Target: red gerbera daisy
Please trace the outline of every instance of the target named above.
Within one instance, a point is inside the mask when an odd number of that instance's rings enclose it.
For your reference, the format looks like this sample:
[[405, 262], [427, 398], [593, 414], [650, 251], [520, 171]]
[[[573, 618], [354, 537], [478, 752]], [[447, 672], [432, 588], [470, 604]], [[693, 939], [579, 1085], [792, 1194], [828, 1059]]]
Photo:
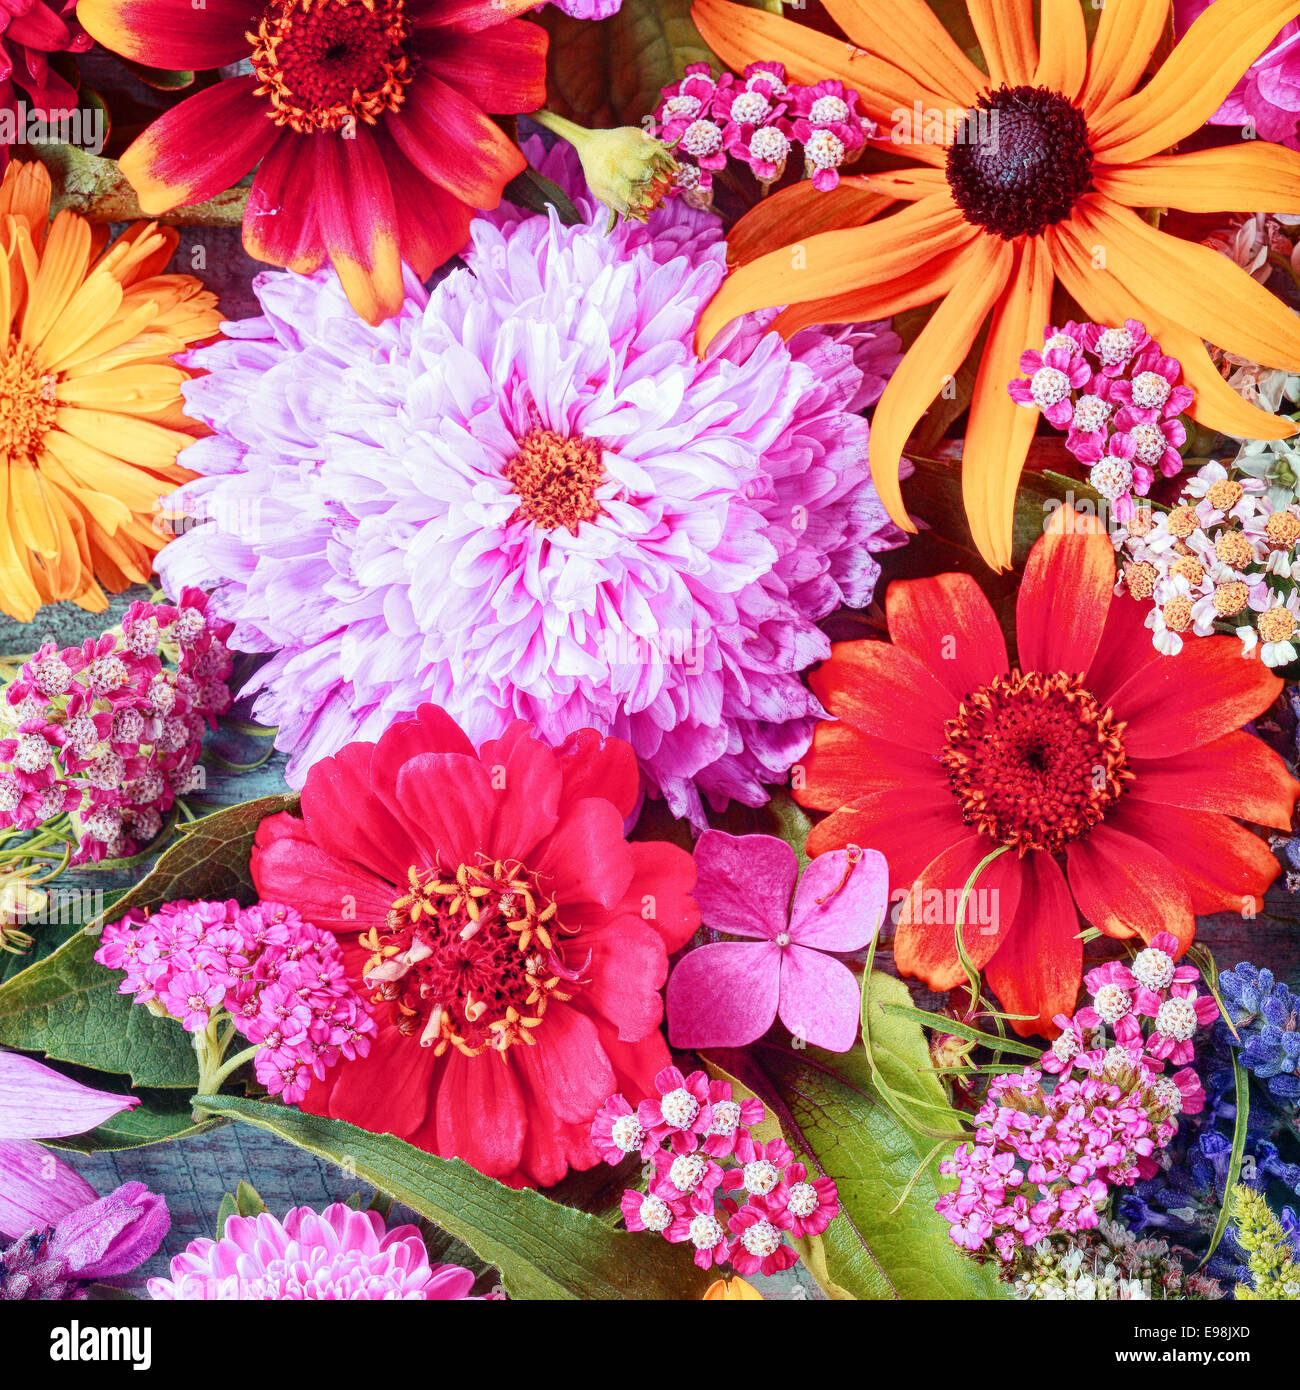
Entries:
[[538, 25], [516, 18], [538, 0], [202, 0], [81, 0], [78, 16], [94, 39], [127, 58], [164, 69], [208, 69], [249, 59], [253, 73], [226, 79], [184, 100], [158, 120], [124, 153], [119, 164], [150, 216], [209, 198], [232, 186], [260, 162], [243, 221], [244, 246], [253, 257], [308, 274], [330, 259], [354, 307], [373, 325], [396, 313], [402, 304], [402, 260], [422, 279], [464, 246], [472, 212], [497, 207], [505, 185], [527, 162], [505, 132], [486, 115], [531, 112], [545, 101], [546, 34]]
[[293, 904], [308, 919], [338, 934], [351, 979], [371, 988], [381, 1026], [367, 1058], [339, 1064], [308, 1092], [302, 1107], [402, 1138], [442, 1157], [459, 1156], [493, 1177], [545, 1186], [600, 1161], [589, 1135], [592, 1116], [612, 1092], [645, 1097], [670, 1057], [659, 1031], [668, 955], [686, 943], [698, 925], [692, 856], [670, 843], [626, 841], [623, 827], [638, 798], [637, 764], [629, 744], [583, 729], [552, 750], [522, 721], [477, 751], [448, 714], [428, 704], [373, 743], [356, 742], [312, 767], [302, 792], [302, 820], [284, 813], [262, 822], [252, 856], [253, 877], [263, 897]]
[[995, 614], [972, 578], [962, 573], [893, 583], [886, 597], [891, 642], [841, 642], [811, 678], [812, 688], [839, 723], [818, 725], [798, 798], [809, 807], [834, 811], [809, 836], [812, 855], [855, 843], [884, 853], [894, 889], [911, 890], [902, 904], [893, 952], [900, 969], [943, 991], [965, 981], [955, 942], [955, 904], [975, 866], [1000, 845], [1015, 847], [989, 863], [977, 884], [990, 911], [968, 914], [964, 945], [1009, 1012], [1034, 1016], [1014, 1026], [1023, 1034], [1055, 1031], [1048, 1021], [1075, 1008], [1083, 962], [1078, 915], [1115, 938], [1171, 932], [1184, 950], [1193, 938], [1195, 913], [1255, 909], [1280, 867], [1264, 841], [1228, 817], [1287, 829], [1300, 787], [1268, 746], [1239, 727], [1268, 707], [1283, 685], [1261, 662], [1241, 659], [1239, 641], [1229, 636], [1200, 639], [1172, 658], [1154, 652], [1139, 603], [1114, 594], [1114, 551], [1105, 533], [1079, 534], [1084, 522], [1063, 510], [1030, 555], [1016, 605], [1018, 665], [1012, 668]]

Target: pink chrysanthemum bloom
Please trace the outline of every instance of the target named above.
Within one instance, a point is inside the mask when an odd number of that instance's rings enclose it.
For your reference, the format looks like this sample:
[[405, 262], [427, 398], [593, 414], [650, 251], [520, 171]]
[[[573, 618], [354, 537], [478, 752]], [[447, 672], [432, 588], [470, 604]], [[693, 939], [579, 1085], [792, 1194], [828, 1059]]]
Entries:
[[858, 412], [876, 398], [897, 359], [898, 338], [879, 326], [805, 330], [786, 343], [768, 330], [771, 312], [741, 318], [699, 360], [690, 347], [696, 321], [726, 275], [717, 222], [680, 206], [606, 235], [607, 209], [579, 195], [583, 224], [509, 214], [475, 221], [465, 263], [429, 294], [412, 280], [402, 313], [374, 329], [351, 313], [333, 276], [261, 275], [255, 285], [268, 316], [227, 327], [229, 338], [186, 359], [207, 372], [185, 386], [188, 409], [215, 431], [186, 450], [186, 465], [202, 475], [172, 498], [224, 521], [190, 528], [158, 557], [166, 581], [214, 586], [213, 607], [234, 622], [237, 647], [275, 653], [253, 677], [258, 718], [277, 726], [294, 786], [312, 764], [353, 740], [372, 739], [426, 699], [446, 709], [478, 744], [524, 717], [552, 744], [584, 726], [625, 739], [636, 752], [646, 788], [702, 825], [703, 801], [760, 805], [803, 753], [823, 712], [800, 674], [831, 650], [816, 622], [839, 606], [866, 603], [880, 571], [872, 552], [899, 544], [866, 472], [867, 423]]
[[292, 1208], [282, 1222], [266, 1211], [254, 1217], [230, 1216], [221, 1239], [197, 1239], [171, 1261], [170, 1278], [150, 1278], [147, 1291], [154, 1300], [205, 1301], [234, 1299], [245, 1301], [360, 1300], [456, 1300], [470, 1298], [475, 1276], [470, 1270], [451, 1264], [431, 1264], [418, 1228], [409, 1224], [387, 1230], [377, 1211], [359, 1211], [337, 1202], [319, 1214], [307, 1206]]

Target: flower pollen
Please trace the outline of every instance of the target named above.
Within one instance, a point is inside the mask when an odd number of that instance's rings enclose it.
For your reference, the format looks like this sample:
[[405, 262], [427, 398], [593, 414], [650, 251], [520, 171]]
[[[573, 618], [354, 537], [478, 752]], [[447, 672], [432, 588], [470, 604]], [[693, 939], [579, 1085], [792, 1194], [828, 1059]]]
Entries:
[[45, 435], [54, 424], [56, 416], [56, 378], [42, 367], [33, 350], [11, 335], [4, 361], [0, 366], [0, 455], [12, 461], [33, 461], [40, 452]]
[[505, 476], [521, 499], [516, 517], [521, 515], [544, 530], [566, 529], [576, 536], [582, 522], [594, 521], [604, 511], [594, 494], [605, 479], [602, 444], [583, 437], [567, 438], [547, 428], [532, 428], [519, 441], [519, 453], [505, 465]]

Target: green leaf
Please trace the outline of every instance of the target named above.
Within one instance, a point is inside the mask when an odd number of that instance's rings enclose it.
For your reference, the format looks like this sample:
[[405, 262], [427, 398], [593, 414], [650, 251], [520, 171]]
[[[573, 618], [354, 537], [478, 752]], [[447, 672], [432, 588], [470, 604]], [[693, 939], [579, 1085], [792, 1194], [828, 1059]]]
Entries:
[[1201, 1262], [1201, 1267], [1208, 1263], [1218, 1246], [1230, 1220], [1233, 1191], [1239, 1182], [1248, 1128], [1250, 1101], [1249, 1077], [1234, 1048], [1232, 1056], [1234, 1078], [1236, 1113], [1222, 1203], [1206, 1253]]
[[227, 1223], [231, 1217], [239, 1214], [237, 1202], [234, 1195], [228, 1192], [223, 1195], [217, 1214], [215, 1239], [219, 1240], [224, 1237]]
[[235, 1200], [237, 1211], [240, 1216], [249, 1217], [259, 1215], [267, 1210], [266, 1204], [252, 1185], [244, 1179], [239, 1181], [235, 1194]]
[[249, 864], [254, 835], [262, 820], [283, 811], [295, 812], [299, 801], [294, 793], [262, 797], [222, 809], [182, 826], [178, 840], [161, 855], [153, 869], [115, 903], [102, 920], [115, 920], [131, 908], [155, 910], [164, 903], [175, 899], [236, 898], [245, 906], [256, 900]]
[[[808, 1157], [810, 1168], [835, 1179], [842, 1211], [822, 1235], [822, 1249], [807, 1256], [808, 1268], [833, 1298], [987, 1300], [1009, 1296], [992, 1269], [975, 1263], [949, 1240], [946, 1224], [932, 1207], [942, 1188], [931, 1143], [904, 1126], [880, 1098], [862, 1047], [844, 1055], [760, 1043], [744, 1052], [714, 1053], [714, 1062], [766, 1102], [790, 1145]], [[929, 1085], [911, 1072], [916, 1043], [894, 1039], [889, 1065], [900, 1082], [925, 1093]]]
[[567, 226], [577, 225], [583, 220], [571, 200], [559, 186], [529, 166], [505, 185], [502, 196], [507, 200], [534, 213], [544, 214], [550, 206], [554, 207], [562, 223]]
[[198, 1098], [195, 1106], [257, 1126], [341, 1166], [356, 1177], [388, 1193], [473, 1250], [484, 1262], [500, 1271], [507, 1294], [514, 1299], [697, 1299], [711, 1279], [695, 1266], [684, 1246], [610, 1228], [591, 1215], [561, 1205], [530, 1189], [513, 1190], [461, 1162], [435, 1157], [391, 1135], [376, 1135], [343, 1122], [307, 1114], [282, 1106], [224, 1095]]
[[107, 969], [93, 960], [99, 939], [82, 931], [45, 958], [0, 985], [0, 1046], [42, 1053], [49, 1058], [107, 1072], [127, 1074], [136, 1086], [195, 1089], [198, 1079], [197, 1063], [190, 1039], [176, 1020], [160, 1017], [117, 992], [122, 973]]
[[919, 1023], [888, 1010], [912, 1005], [910, 993], [901, 980], [874, 969], [864, 978], [862, 994], [862, 1027], [864, 1042], [869, 1048], [869, 1058], [877, 1072], [876, 1089], [887, 1088], [899, 1105], [916, 1118], [912, 1127], [920, 1133], [924, 1126], [937, 1126], [954, 1134], [961, 1131], [960, 1119], [953, 1110], [935, 1071], [925, 1034]]
[[691, 0], [624, 0], [617, 14], [598, 22], [575, 19], [554, 6], [544, 10], [539, 20], [549, 31], [547, 105], [550, 110], [591, 128], [639, 124], [657, 106], [661, 88], [681, 79], [688, 64], [704, 62], [719, 66], [690, 17]]

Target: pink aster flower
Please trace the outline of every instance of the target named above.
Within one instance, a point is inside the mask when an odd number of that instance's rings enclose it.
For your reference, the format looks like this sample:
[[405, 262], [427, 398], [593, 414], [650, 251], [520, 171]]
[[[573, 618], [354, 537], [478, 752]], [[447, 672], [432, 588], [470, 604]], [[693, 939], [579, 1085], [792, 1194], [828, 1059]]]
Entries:
[[681, 1048], [744, 1047], [764, 1033], [777, 1017], [797, 1037], [832, 1051], [847, 1052], [856, 1040], [860, 1007], [860, 987], [851, 970], [826, 952], [854, 952], [868, 945], [884, 917], [887, 894], [887, 867], [879, 852], [851, 848], [825, 854], [812, 861], [799, 881], [795, 853], [785, 841], [762, 835], [738, 837], [710, 829], [700, 836], [695, 853], [699, 876], [695, 892], [705, 927], [755, 941], [712, 943], [692, 950], [680, 960], [670, 977], [666, 995], [670, 1043]]
[[1145, 326], [1135, 319], [1129, 318], [1120, 326], [1108, 326], [1092, 323], [1084, 325], [1082, 336], [1083, 346], [1100, 360], [1102, 373], [1108, 377], [1116, 377], [1127, 371], [1133, 358], [1149, 345], [1151, 340]]
[[630, 1154], [637, 1153], [643, 1158], [649, 1158], [660, 1142], [643, 1126], [635, 1111], [623, 1095], [617, 1093], [608, 1099], [596, 1113], [591, 1126], [592, 1142], [603, 1161], [609, 1164], [619, 1164]]
[[793, 1153], [783, 1140], [777, 1138], [763, 1143], [745, 1135], [736, 1146], [735, 1157], [741, 1167], [729, 1169], [723, 1176], [723, 1189], [731, 1193], [741, 1189], [752, 1198], [766, 1198], [778, 1189], [788, 1167], [793, 1161]]
[[722, 1183], [724, 1177], [723, 1168], [701, 1151], [677, 1152], [670, 1150], [659, 1150], [652, 1156], [655, 1174], [649, 1190], [669, 1202], [680, 1202], [690, 1198], [710, 1198]]
[[684, 1201], [671, 1201], [652, 1192], [644, 1193], [635, 1189], [626, 1189], [620, 1200], [620, 1207], [626, 1228], [630, 1231], [637, 1232], [647, 1231], [668, 1236], [668, 1232], [674, 1223], [682, 1219], [688, 1209]]
[[749, 1129], [761, 1123], [765, 1114], [765, 1108], [762, 1101], [752, 1095], [736, 1101], [731, 1083], [724, 1080], [711, 1080], [708, 1086], [708, 1102], [710, 1113], [710, 1125], [703, 1135], [701, 1148], [713, 1158], [729, 1157], [734, 1154], [740, 1141], [745, 1138]]
[[292, 1208], [282, 1221], [265, 1211], [254, 1217], [230, 1216], [221, 1239], [197, 1239], [171, 1261], [170, 1277], [148, 1280], [148, 1292], [154, 1300], [201, 1301], [228, 1299], [248, 1301], [361, 1300], [456, 1300], [470, 1298], [475, 1277], [471, 1270], [452, 1264], [432, 1264], [417, 1227], [407, 1224], [388, 1230], [377, 1211], [358, 1211], [337, 1202], [319, 1213], [306, 1206]]
[[1153, 1056], [1179, 1066], [1192, 1060], [1195, 1049], [1193, 1039], [1198, 1028], [1210, 1025], [1219, 1015], [1219, 1007], [1211, 994], [1201, 994], [1193, 983], [1179, 982], [1172, 985], [1168, 997], [1162, 999], [1154, 991], [1139, 989], [1136, 1000], [1138, 1011], [1154, 1019], [1155, 1030], [1147, 1042], [1147, 1051]]
[[693, 1150], [698, 1146], [699, 1137], [707, 1133], [712, 1123], [708, 1077], [703, 1071], [696, 1071], [686, 1076], [674, 1065], [659, 1070], [654, 1079], [655, 1094], [638, 1105], [637, 1118], [647, 1134], [656, 1145], [668, 1141], [678, 1153]]
[[810, 1179], [805, 1164], [793, 1161], [786, 1169], [782, 1181], [767, 1200], [766, 1205], [772, 1221], [796, 1239], [821, 1234], [838, 1214], [840, 1207], [837, 1188], [833, 1180], [824, 1175]]
[[760, 1272], [766, 1275], [772, 1275], [788, 1268], [796, 1262], [797, 1254], [785, 1240], [782, 1228], [773, 1222], [763, 1207], [747, 1204], [730, 1216], [727, 1225], [733, 1236], [727, 1256], [738, 1274], [747, 1275]]
[[898, 543], [865, 470], [868, 424], [861, 415], [893, 368], [898, 340], [880, 325], [806, 330], [785, 343], [769, 331], [772, 312], [743, 317], [699, 359], [691, 347], [695, 323], [726, 275], [718, 221], [674, 203], [606, 235], [607, 211], [582, 192], [571, 157], [537, 158], [546, 174], [569, 170], [582, 224], [508, 211], [475, 220], [464, 264], [429, 293], [412, 279], [401, 314], [373, 329], [355, 318], [331, 273], [260, 275], [255, 287], [265, 311], [191, 359], [204, 372], [186, 386], [187, 407], [214, 430], [185, 453], [198, 475], [168, 502], [223, 519], [190, 527], [159, 554], [160, 572], [172, 588], [193, 581], [213, 589], [211, 608], [236, 623], [236, 645], [270, 655], [252, 678], [258, 718], [276, 726], [296, 786], [313, 763], [355, 740], [371, 740], [427, 700], [447, 710], [479, 745], [522, 717], [553, 745], [584, 726], [624, 739], [636, 750], [645, 790], [703, 826], [705, 803], [762, 805], [806, 749], [824, 710], [800, 677], [830, 649], [818, 622], [838, 607], [867, 604], [880, 570], [872, 553]]
[[1061, 346], [1050, 346], [1041, 351], [1031, 349], [1024, 352], [1020, 359], [1020, 368], [1028, 376], [1012, 380], [1007, 390], [1018, 404], [1037, 407], [1052, 424], [1059, 428], [1066, 428], [1072, 423], [1074, 411], [1073, 392], [1090, 383], [1093, 373], [1081, 351]]
[[726, 1261], [729, 1255], [726, 1221], [730, 1208], [734, 1208], [734, 1204], [726, 1204], [716, 1209], [712, 1196], [698, 1195], [691, 1198], [675, 1216], [673, 1221], [664, 1234], [671, 1243], [689, 1242], [694, 1248], [694, 1261], [697, 1266], [707, 1270]]

